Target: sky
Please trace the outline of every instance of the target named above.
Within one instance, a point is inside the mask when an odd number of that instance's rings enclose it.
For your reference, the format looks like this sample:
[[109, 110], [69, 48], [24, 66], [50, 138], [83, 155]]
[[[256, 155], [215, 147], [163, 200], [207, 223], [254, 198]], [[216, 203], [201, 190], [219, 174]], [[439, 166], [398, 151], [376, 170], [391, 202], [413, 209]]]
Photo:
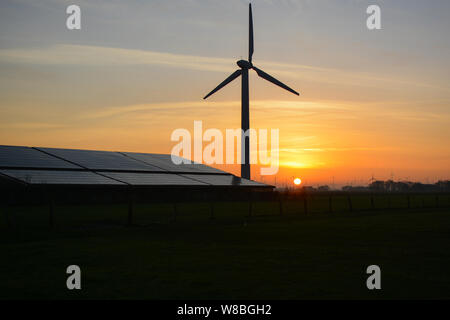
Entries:
[[[147, 1], [141, 0], [117, 1], [3, 0], [0, 4], [0, 144], [162, 153], [170, 153], [175, 144], [170, 138], [173, 131], [181, 127], [193, 131], [194, 120], [202, 120], [204, 129], [215, 128], [222, 130], [240, 127], [240, 81], [236, 80], [206, 100], [202, 97], [237, 69], [235, 61], [248, 58], [248, 1], [184, 0]], [[301, 177], [305, 184], [367, 184], [372, 178], [432, 182], [450, 177], [450, 36], [449, 1], [387, 0], [383, 1], [343, 0], [254, 0], [253, 5], [255, 48], [253, 63], [299, 92], [301, 96], [296, 96], [263, 80], [250, 71], [250, 124], [252, 128], [279, 129], [280, 170], [277, 176], [262, 177], [255, 166], [251, 178], [277, 184], [290, 183], [293, 177]], [[366, 27], [367, 7], [373, 3], [381, 7], [381, 30], [370, 30]], [[81, 30], [68, 30], [66, 9], [71, 3], [81, 7]], [[218, 166], [238, 175], [237, 166]]]

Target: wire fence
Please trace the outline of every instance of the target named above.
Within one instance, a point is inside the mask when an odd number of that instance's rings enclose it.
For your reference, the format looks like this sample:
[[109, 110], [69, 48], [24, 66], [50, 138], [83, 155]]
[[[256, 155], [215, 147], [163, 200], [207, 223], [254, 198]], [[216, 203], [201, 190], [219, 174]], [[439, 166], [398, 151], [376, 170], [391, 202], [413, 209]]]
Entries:
[[82, 227], [87, 225], [106, 226], [160, 224], [170, 224], [186, 222], [219, 221], [219, 222], [246, 221], [253, 217], [276, 216], [290, 216], [311, 215], [323, 213], [336, 214], [349, 212], [378, 211], [387, 211], [391, 212], [420, 209], [450, 208], [450, 193], [407, 193], [403, 194], [395, 193], [352, 193], [338, 192], [316, 193], [282, 193], [274, 192], [268, 197], [250, 197], [246, 200], [208, 200], [148, 202], [131, 200], [126, 203], [77, 205], [59, 204], [53, 200], [44, 205], [10, 206], [4, 205], [0, 207], [3, 218], [0, 222], [0, 227], [5, 229], [35, 227], [51, 228]]

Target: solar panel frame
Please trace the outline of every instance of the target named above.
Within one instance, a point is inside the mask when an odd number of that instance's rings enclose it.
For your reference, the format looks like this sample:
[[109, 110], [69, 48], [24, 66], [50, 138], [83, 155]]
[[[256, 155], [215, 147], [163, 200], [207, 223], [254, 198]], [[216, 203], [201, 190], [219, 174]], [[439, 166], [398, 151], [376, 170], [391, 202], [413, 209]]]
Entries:
[[79, 165], [81, 167], [96, 171], [132, 171], [155, 172], [164, 172], [164, 170], [146, 163], [127, 157], [119, 152], [88, 150], [68, 149], [46, 148], [37, 148], [37, 149], [52, 155]]
[[101, 174], [111, 178], [116, 179], [133, 186], [196, 186], [208, 186], [208, 184], [195, 180], [189, 178], [184, 176], [172, 173], [154, 173], [138, 172], [140, 173], [132, 172], [103, 172]]
[[269, 186], [258, 182], [238, 177], [230, 174], [228, 175], [201, 174], [180, 174], [183, 176], [188, 178], [197, 180], [201, 182], [206, 183], [213, 186], [233, 186], [254, 187], [269, 187]]
[[32, 170], [10, 169], [0, 169], [0, 174], [30, 185], [102, 185], [121, 186], [126, 184], [90, 171], [43, 170]]
[[81, 167], [74, 164], [52, 156], [33, 148], [18, 146], [6, 146], [2, 145], [0, 148], [0, 168], [31, 168], [54, 169], [81, 169]]
[[171, 155], [165, 154], [136, 153], [128, 152], [123, 152], [124, 155], [137, 160], [142, 161], [150, 165], [156, 166], [161, 168], [166, 171], [171, 172], [175, 172], [180, 173], [184, 172], [193, 173], [201, 173], [220, 174], [224, 174], [228, 175], [229, 173], [220, 170], [215, 168], [204, 165], [205, 164], [195, 163], [187, 164], [183, 163], [178, 165], [172, 162]]

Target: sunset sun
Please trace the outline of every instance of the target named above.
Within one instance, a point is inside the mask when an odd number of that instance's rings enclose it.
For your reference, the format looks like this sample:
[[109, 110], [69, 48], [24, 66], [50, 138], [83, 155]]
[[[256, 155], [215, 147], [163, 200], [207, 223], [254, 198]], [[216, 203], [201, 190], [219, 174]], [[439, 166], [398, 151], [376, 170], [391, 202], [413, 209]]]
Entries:
[[294, 182], [295, 185], [300, 185], [302, 181], [301, 180], [300, 178], [295, 178], [293, 182]]

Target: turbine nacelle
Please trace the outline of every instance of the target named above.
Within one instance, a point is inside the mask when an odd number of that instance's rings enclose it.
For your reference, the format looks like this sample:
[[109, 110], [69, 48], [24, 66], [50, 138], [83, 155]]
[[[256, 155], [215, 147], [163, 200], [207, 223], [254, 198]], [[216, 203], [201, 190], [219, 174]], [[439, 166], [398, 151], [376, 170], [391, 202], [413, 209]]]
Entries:
[[252, 63], [248, 61], [244, 60], [240, 60], [236, 62], [238, 66], [242, 69], [252, 69], [253, 67]]

